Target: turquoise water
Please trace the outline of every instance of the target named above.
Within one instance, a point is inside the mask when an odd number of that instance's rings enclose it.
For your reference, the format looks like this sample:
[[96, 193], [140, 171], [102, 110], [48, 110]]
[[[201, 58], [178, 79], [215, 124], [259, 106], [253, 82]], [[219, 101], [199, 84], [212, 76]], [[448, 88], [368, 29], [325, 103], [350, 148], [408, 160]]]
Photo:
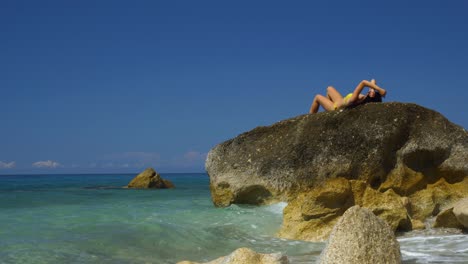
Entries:
[[45, 175], [23, 176], [0, 176], [0, 261], [6, 263], [174, 263], [181, 260], [207, 261], [228, 253], [242, 246], [269, 252], [281, 251], [295, 255], [300, 259], [301, 255], [320, 252], [322, 244], [279, 240], [273, 236], [281, 224], [281, 205], [267, 207], [233, 206], [226, 208], [214, 208], [211, 202], [208, 186], [209, 181], [206, 174], [163, 174], [162, 176], [172, 181], [178, 188], [169, 190], [134, 190], [120, 188], [129, 182], [134, 175]]
[[[262, 207], [234, 205], [226, 208], [216, 208], [212, 205], [208, 186], [209, 180], [206, 174], [162, 174], [163, 178], [171, 180], [178, 188], [169, 190], [135, 190], [120, 188], [129, 182], [135, 175], [30, 175], [0, 176], [0, 263], [174, 263], [181, 260], [208, 261], [227, 254], [240, 247], [248, 247], [263, 253], [282, 252], [288, 255], [293, 263], [314, 263], [325, 244], [278, 239], [275, 234], [281, 226], [283, 203]], [[447, 262], [468, 263], [468, 240], [466, 235], [441, 235], [418, 234], [400, 239], [405, 263], [433, 263]]]

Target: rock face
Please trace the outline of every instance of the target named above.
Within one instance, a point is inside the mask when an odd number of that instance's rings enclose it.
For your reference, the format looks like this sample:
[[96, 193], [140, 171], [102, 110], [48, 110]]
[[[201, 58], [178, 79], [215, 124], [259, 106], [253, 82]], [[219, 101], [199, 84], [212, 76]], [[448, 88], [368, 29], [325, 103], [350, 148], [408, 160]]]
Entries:
[[399, 245], [391, 228], [383, 221], [377, 217], [370, 211], [364, 208], [357, 206], [353, 206], [344, 213], [333, 229], [326, 247], [322, 252], [319, 263], [324, 264], [339, 264], [343, 263], [356, 264], [381, 264], [401, 263], [401, 257]]
[[322, 186], [300, 194], [288, 204], [284, 211], [283, 225], [279, 233], [280, 237], [313, 241], [319, 241], [326, 240], [335, 224], [347, 209], [354, 205], [359, 205], [368, 208], [382, 219], [386, 221], [392, 230], [411, 230], [412, 224], [406, 208], [408, 201], [398, 195], [391, 189], [384, 192], [380, 192], [371, 188], [369, 185], [362, 181], [356, 180], [349, 180], [342, 178], [335, 178], [327, 181]]
[[467, 199], [463, 199], [459, 201], [454, 205], [453, 212], [458, 221], [462, 226], [463, 224], [464, 229], [468, 231], [468, 197]]
[[129, 183], [127, 187], [130, 188], [161, 188], [159, 189], [166, 188], [173, 188], [175, 187], [170, 181], [162, 179], [160, 175], [152, 168], [147, 168], [146, 170], [139, 174]]
[[426, 217], [436, 216], [444, 206], [468, 196], [468, 134], [466, 130], [450, 122], [439, 113], [414, 104], [392, 103], [370, 103], [353, 109], [300, 116], [279, 122], [271, 126], [257, 128], [218, 145], [209, 152], [206, 162], [206, 169], [210, 177], [210, 187], [213, 201], [216, 206], [227, 206], [232, 203], [265, 204], [278, 201], [285, 201], [289, 203], [284, 212], [284, 221], [280, 237], [310, 240], [323, 240], [328, 236], [333, 226], [346, 209], [356, 204], [370, 209], [374, 214], [387, 221], [393, 230], [410, 230], [414, 227], [423, 228]]
[[[239, 248], [227, 256], [218, 258], [218, 259], [205, 263], [206, 264], [288, 264], [289, 262], [287, 256], [283, 255], [279, 253], [268, 254], [264, 254], [258, 253], [248, 248]], [[176, 264], [199, 264], [201, 263], [187, 261], [183, 261]]]

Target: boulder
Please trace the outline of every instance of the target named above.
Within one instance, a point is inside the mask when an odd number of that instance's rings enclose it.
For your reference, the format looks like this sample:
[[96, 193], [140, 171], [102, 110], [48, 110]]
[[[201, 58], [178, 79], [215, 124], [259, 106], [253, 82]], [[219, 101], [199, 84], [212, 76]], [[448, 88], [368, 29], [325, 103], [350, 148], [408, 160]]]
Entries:
[[[248, 248], [239, 248], [227, 256], [221, 257], [212, 261], [204, 263], [207, 264], [288, 264], [289, 262], [288, 258], [280, 253], [264, 254], [258, 253]], [[187, 261], [183, 261], [176, 264], [201, 264], [196, 262]]]
[[213, 203], [217, 206], [227, 206], [233, 203], [246, 204], [266, 204], [282, 201], [289, 202], [284, 211], [283, 227], [280, 232], [281, 237], [311, 240], [323, 240], [328, 236], [333, 226], [348, 207], [358, 205], [368, 208], [378, 216], [388, 222], [392, 229], [398, 231], [412, 230], [413, 226], [423, 229], [426, 218], [436, 216], [442, 208], [468, 195], [468, 131], [450, 122], [438, 112], [413, 104], [397, 103], [371, 103], [351, 109], [294, 117], [266, 127], [258, 127], [214, 147], [208, 154], [205, 166], [210, 179], [210, 187]]
[[461, 229], [464, 227], [459, 222], [453, 212], [453, 207], [450, 208], [445, 210], [439, 213], [436, 217], [433, 227], [438, 228], [454, 228]]
[[330, 264], [334, 263], [339, 264], [343, 263], [356, 264], [381, 264], [401, 263], [401, 256], [399, 244], [391, 228], [384, 221], [377, 217], [369, 210], [355, 205], [346, 211], [334, 227], [326, 246], [322, 252], [320, 258], [319, 263], [324, 264]]
[[175, 186], [169, 181], [161, 178], [161, 176], [152, 168], [148, 168], [142, 172], [135, 177], [127, 186], [129, 188], [157, 188], [161, 189], [168, 188], [174, 188]]
[[453, 213], [460, 224], [463, 225], [464, 229], [468, 230], [468, 198], [466, 198], [459, 201], [455, 204], [453, 209]]

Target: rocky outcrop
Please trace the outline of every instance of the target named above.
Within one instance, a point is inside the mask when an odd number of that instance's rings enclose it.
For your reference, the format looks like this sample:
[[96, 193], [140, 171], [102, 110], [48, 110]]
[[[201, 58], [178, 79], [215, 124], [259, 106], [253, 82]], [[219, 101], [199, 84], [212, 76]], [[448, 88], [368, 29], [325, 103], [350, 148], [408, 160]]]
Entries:
[[324, 264], [339, 264], [343, 263], [356, 264], [381, 264], [401, 263], [401, 255], [399, 245], [390, 227], [383, 221], [377, 217], [370, 211], [364, 208], [358, 206], [354, 206], [346, 211], [334, 227], [326, 246], [321, 255], [319, 263]]
[[379, 217], [387, 221], [393, 230], [403, 231], [424, 227], [424, 219], [435, 216], [447, 205], [468, 196], [468, 132], [451, 122], [438, 113], [414, 104], [392, 103], [375, 104], [371, 103], [351, 109], [295, 117], [267, 127], [259, 127], [218, 145], [209, 152], [206, 162], [206, 169], [210, 177], [210, 187], [213, 201], [216, 206], [226, 206], [232, 203], [263, 204], [284, 200], [289, 203], [284, 212], [284, 222], [279, 236], [312, 240], [324, 240], [345, 210], [354, 205], [358, 205], [368, 208]]
[[129, 188], [157, 188], [161, 189], [168, 188], [174, 188], [175, 186], [169, 181], [161, 178], [161, 176], [152, 168], [147, 168], [146, 170], [136, 176], [127, 186]]
[[279, 233], [279, 237], [314, 241], [327, 239], [333, 227], [347, 209], [352, 206], [357, 205], [368, 208], [375, 214], [387, 222], [393, 231], [400, 230], [411, 230], [411, 220], [407, 212], [408, 201], [398, 195], [391, 189], [384, 192], [380, 192], [373, 189], [363, 181], [355, 180], [350, 181], [343, 178], [335, 178], [327, 181], [321, 186], [310, 191], [302, 193], [288, 204], [284, 211], [283, 225]]
[[[248, 248], [239, 248], [227, 256], [221, 257], [215, 260], [204, 263], [207, 264], [288, 264], [289, 262], [287, 256], [283, 255], [280, 253], [264, 254], [258, 253]], [[201, 264], [196, 262], [187, 261], [183, 261], [176, 264]]]
[[453, 209], [453, 213], [458, 221], [464, 228], [467, 232], [468, 230], [468, 198], [467, 198], [459, 201], [455, 204]]

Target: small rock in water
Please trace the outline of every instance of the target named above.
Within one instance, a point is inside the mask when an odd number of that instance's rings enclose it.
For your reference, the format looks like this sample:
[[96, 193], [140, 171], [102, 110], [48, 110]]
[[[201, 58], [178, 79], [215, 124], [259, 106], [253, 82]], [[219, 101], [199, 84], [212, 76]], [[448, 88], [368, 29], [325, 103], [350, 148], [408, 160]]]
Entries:
[[453, 212], [459, 223], [464, 226], [464, 228], [468, 230], [468, 198], [465, 198], [459, 201], [454, 205]]
[[157, 188], [161, 189], [168, 188], [174, 188], [175, 186], [169, 181], [161, 178], [161, 176], [152, 168], [147, 168], [146, 170], [139, 174], [129, 183], [127, 187], [130, 188]]
[[450, 208], [445, 210], [439, 213], [436, 218], [433, 227], [438, 228], [453, 228], [462, 229], [463, 225], [458, 221], [454, 213], [453, 212], [454, 208], [452, 207]]
[[[264, 254], [258, 253], [248, 248], [239, 248], [227, 256], [221, 257], [212, 261], [205, 263], [206, 264], [288, 264], [289, 262], [288, 257], [280, 253]], [[176, 264], [201, 264], [196, 262], [187, 261], [183, 261]]]
[[399, 245], [391, 228], [382, 220], [373, 214], [370, 210], [357, 206], [353, 206], [344, 213], [333, 229], [326, 247], [321, 254], [320, 261], [321, 264], [329, 264], [334, 263], [339, 264], [343, 263], [352, 264], [380, 264], [401, 263], [401, 255]]

